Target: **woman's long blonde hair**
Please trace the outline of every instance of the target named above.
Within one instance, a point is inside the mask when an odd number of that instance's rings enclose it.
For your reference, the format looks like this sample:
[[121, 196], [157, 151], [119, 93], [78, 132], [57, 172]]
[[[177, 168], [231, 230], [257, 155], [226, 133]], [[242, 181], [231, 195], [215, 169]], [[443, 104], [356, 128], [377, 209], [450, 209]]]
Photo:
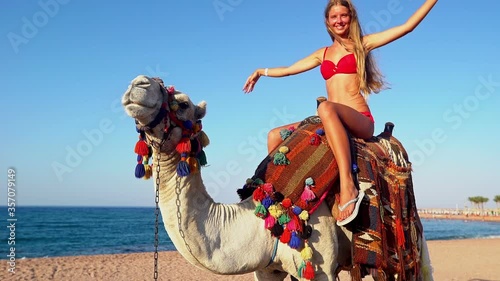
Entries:
[[[325, 18], [325, 25], [330, 36], [333, 41], [338, 40], [339, 43], [355, 55], [357, 63], [358, 75], [360, 83], [360, 91], [366, 99], [371, 92], [378, 93], [383, 89], [384, 85], [383, 77], [371, 55], [366, 49], [362, 42], [363, 34], [358, 18], [356, 10], [350, 0], [329, 0], [324, 12]], [[328, 18], [330, 9], [336, 5], [341, 5], [347, 8], [350, 13], [350, 24], [348, 38], [352, 42], [352, 46], [347, 46], [332, 30], [328, 24]]]

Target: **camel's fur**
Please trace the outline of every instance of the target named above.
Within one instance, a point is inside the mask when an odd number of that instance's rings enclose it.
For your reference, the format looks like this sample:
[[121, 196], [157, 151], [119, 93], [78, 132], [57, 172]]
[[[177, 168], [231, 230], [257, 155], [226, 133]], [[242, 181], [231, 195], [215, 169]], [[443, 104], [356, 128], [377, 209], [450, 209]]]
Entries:
[[[224, 204], [216, 203], [207, 192], [200, 173], [193, 173], [186, 177], [177, 177], [176, 166], [180, 158], [174, 147], [181, 138], [181, 130], [175, 127], [170, 137], [161, 147], [161, 151], [154, 150], [153, 163], [157, 165], [156, 154], [160, 151], [160, 208], [166, 230], [176, 248], [190, 263], [217, 274], [232, 275], [255, 272], [255, 280], [282, 280], [289, 274], [297, 277], [297, 269], [302, 259], [299, 252], [279, 242], [276, 256], [273, 262], [267, 266], [271, 258], [275, 240], [264, 227], [263, 220], [253, 215], [256, 204], [251, 197], [237, 204]], [[350, 254], [350, 236], [336, 225], [328, 207], [323, 203], [311, 217], [309, 221], [314, 230], [309, 241], [314, 253], [312, 261], [316, 268], [316, 280], [335, 280], [335, 273], [338, 263], [348, 263]], [[145, 76], [139, 76], [134, 79], [122, 98], [122, 102], [128, 115], [144, 125], [150, 122], [159, 110], [164, 98], [157, 82]], [[177, 111], [177, 117], [181, 120], [190, 120], [194, 121], [203, 117], [206, 111], [206, 102], [195, 105], [191, 102], [188, 96], [180, 92], [175, 92], [175, 99], [179, 102], [186, 102], [190, 105], [188, 109]], [[163, 123], [147, 133], [148, 139], [159, 143], [163, 135]], [[342, 243], [341, 254], [339, 257], [339, 239]], [[157, 176], [154, 172], [153, 179]]]

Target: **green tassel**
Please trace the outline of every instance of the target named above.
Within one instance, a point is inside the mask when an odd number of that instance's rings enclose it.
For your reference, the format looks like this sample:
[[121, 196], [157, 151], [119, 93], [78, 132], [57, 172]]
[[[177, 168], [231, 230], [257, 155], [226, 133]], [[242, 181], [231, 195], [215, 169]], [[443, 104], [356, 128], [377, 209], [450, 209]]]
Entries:
[[286, 158], [285, 154], [289, 152], [289, 148], [285, 146], [281, 146], [276, 153], [274, 157], [273, 163], [276, 165], [286, 165], [290, 164], [290, 161]]
[[267, 216], [267, 210], [264, 205], [263, 206], [260, 202], [256, 207], [254, 214], [258, 217], [259, 217], [263, 219]]
[[286, 158], [285, 154], [281, 153], [282, 152], [277, 152], [274, 157], [273, 163], [276, 165], [289, 165], [290, 163], [290, 161]]
[[281, 225], [288, 223], [291, 220], [288, 214], [286, 213], [285, 213], [281, 215], [278, 220], [278, 223]]
[[305, 260], [304, 262], [303, 260], [301, 264], [298, 268], [298, 277], [301, 278], [303, 277], [302, 274], [306, 266]]
[[201, 150], [198, 154], [197, 157], [199, 160], [201, 166], [203, 166], [207, 165], [207, 160], [206, 155], [204, 151], [205, 150]]

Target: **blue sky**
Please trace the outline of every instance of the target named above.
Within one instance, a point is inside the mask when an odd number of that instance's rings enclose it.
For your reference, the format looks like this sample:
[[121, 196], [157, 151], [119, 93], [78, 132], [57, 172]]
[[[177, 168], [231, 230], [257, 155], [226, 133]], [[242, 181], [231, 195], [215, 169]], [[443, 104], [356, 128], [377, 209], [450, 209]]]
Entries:
[[[252, 173], [266, 154], [265, 135], [272, 127], [300, 120], [315, 113], [315, 98], [325, 94], [325, 85], [318, 68], [300, 75], [278, 79], [262, 77], [253, 93], [245, 96], [241, 90], [244, 82], [255, 68], [286, 66], [331, 43], [323, 24], [322, 12], [326, 1], [213, 0], [209, 1], [111, 1], [43, 0], [39, 1], [10, 1], [3, 3], [0, 13], [0, 49], [4, 129], [0, 151], [2, 182], [7, 182], [7, 168], [17, 169], [17, 205], [154, 206], [153, 182], [134, 179], [135, 156], [133, 148], [137, 139], [133, 120], [126, 116], [119, 102], [130, 81], [139, 74], [162, 77], [166, 82], [189, 94], [194, 102], [207, 100], [208, 110], [203, 127], [212, 140], [206, 151], [210, 166], [203, 170], [204, 181], [215, 200], [227, 203], [237, 201], [236, 191]], [[452, 1], [440, 1], [418, 28], [402, 39], [373, 52], [391, 88], [371, 98], [369, 102], [376, 121], [376, 132], [380, 132], [387, 120], [396, 123], [394, 134], [405, 145], [414, 164], [414, 186], [419, 207], [463, 207], [469, 196], [481, 195], [492, 199], [500, 190], [495, 175], [500, 169], [498, 110], [500, 103], [500, 58], [498, 33], [500, 1], [486, 0], [478, 4], [459, 5]], [[356, 3], [363, 28], [370, 33], [403, 23], [423, 1], [405, 0], [361, 1]], [[4, 204], [7, 192], [4, 187], [1, 197]]]

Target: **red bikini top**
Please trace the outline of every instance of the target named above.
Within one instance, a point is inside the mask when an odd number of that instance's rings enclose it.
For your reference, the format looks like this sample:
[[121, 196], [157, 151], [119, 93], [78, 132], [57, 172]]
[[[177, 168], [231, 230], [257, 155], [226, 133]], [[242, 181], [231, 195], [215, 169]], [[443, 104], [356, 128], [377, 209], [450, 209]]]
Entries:
[[355, 57], [353, 53], [348, 54], [343, 57], [338, 61], [337, 65], [329, 60], [325, 60], [325, 55], [328, 48], [326, 46], [323, 57], [323, 61], [320, 67], [320, 71], [324, 79], [327, 80], [334, 75], [339, 73], [348, 74], [353, 74], [357, 73], [357, 66]]

